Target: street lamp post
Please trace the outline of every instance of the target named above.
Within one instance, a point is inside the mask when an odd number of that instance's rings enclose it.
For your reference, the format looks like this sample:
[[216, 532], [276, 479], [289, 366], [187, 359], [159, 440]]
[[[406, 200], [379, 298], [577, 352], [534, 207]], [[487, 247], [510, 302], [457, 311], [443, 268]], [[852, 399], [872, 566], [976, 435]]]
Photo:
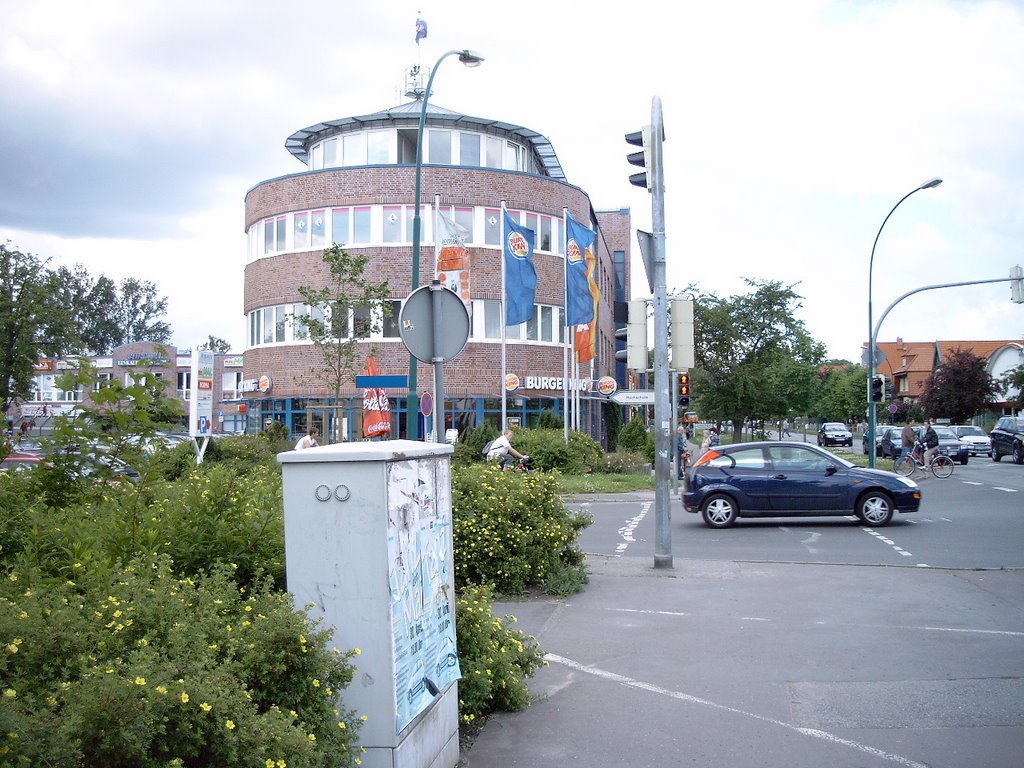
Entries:
[[[428, 100], [437, 69], [446, 57], [457, 55], [462, 63], [469, 67], [476, 67], [484, 60], [482, 56], [468, 49], [448, 51], [440, 56], [431, 70], [426, 87], [422, 95], [416, 151], [413, 232], [411, 287], [410, 293], [419, 287], [419, 275], [421, 228], [420, 202], [423, 152], [423, 140]], [[418, 405], [413, 405], [417, 398], [417, 359], [410, 353], [407, 406], [407, 439], [414, 440], [419, 439], [418, 420]], [[445, 424], [439, 424], [436, 429], [443, 430]]]
[[869, 346], [868, 345], [869, 370], [866, 387], [868, 408], [868, 428], [867, 439], [869, 467], [875, 467], [876, 452], [875, 447], [876, 406], [872, 396], [872, 385], [876, 372], [876, 341], [872, 310], [872, 287], [874, 255], [878, 240], [885, 225], [895, 210], [910, 196], [919, 191], [936, 187], [942, 183], [942, 179], [935, 177], [923, 183], [903, 196], [893, 207], [883, 221], [874, 240], [869, 261], [868, 312]]

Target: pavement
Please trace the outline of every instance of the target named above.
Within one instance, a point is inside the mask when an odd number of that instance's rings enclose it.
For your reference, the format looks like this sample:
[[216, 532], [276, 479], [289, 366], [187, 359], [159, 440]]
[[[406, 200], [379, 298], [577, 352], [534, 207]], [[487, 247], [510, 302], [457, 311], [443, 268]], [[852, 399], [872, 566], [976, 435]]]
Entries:
[[793, 768], [833, 766], [924, 768], [1020, 767], [1024, 744], [1024, 572], [955, 570], [781, 562], [719, 561], [673, 558], [673, 568], [656, 568], [648, 557], [587, 556], [591, 579], [582, 593], [565, 598], [532, 598], [494, 603], [495, 616], [517, 616], [516, 627], [537, 638], [548, 662], [529, 682], [533, 704], [523, 712], [492, 715], [472, 744], [463, 746], [459, 768], [730, 766]]

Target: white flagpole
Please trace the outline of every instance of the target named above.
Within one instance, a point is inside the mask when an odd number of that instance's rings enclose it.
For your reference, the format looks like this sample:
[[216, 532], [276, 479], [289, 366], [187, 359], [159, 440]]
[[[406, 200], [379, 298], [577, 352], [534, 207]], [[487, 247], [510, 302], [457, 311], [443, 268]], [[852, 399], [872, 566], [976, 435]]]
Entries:
[[506, 290], [505, 247], [507, 235], [505, 228], [506, 200], [501, 200], [500, 204], [501, 212], [501, 246], [499, 254], [501, 275], [500, 323], [501, 327], [501, 378], [500, 382], [501, 400], [501, 432], [504, 433], [507, 427], [506, 346], [507, 294]]
[[[444, 443], [444, 434], [445, 424], [438, 422], [438, 415], [444, 414], [444, 403], [440, 402], [438, 398], [443, 396], [443, 391], [439, 386], [437, 366], [433, 366], [434, 410], [431, 420], [433, 427], [433, 443]], [[438, 235], [440, 195], [435, 193], [432, 215], [432, 232], [434, 243], [434, 268], [431, 283], [438, 278], [439, 255], [438, 250], [441, 246]], [[443, 380], [443, 370], [440, 376]], [[456, 421], [453, 415], [453, 424]]]
[[564, 268], [563, 280], [564, 284], [563, 303], [565, 316], [563, 326], [564, 337], [563, 344], [563, 381], [564, 441], [568, 445], [568, 439], [570, 414], [568, 388], [570, 328], [568, 321], [568, 230], [567, 221], [568, 211], [567, 207], [563, 207], [563, 264]]

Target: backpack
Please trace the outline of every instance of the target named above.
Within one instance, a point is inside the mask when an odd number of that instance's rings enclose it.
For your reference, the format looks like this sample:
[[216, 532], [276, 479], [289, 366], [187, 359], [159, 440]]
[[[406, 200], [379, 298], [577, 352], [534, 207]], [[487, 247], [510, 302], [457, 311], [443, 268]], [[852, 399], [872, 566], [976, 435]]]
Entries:
[[482, 454], [485, 458], [488, 454], [493, 444], [497, 439], [497, 438], [491, 440], [482, 448]]

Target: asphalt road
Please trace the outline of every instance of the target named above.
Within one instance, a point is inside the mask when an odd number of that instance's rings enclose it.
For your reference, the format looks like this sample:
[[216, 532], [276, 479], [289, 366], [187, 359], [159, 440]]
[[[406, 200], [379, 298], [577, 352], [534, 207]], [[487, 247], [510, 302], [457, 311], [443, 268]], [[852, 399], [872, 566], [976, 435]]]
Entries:
[[596, 522], [581, 534], [592, 580], [578, 596], [495, 602], [495, 614], [518, 616], [517, 628], [537, 637], [549, 663], [529, 682], [534, 701], [525, 712], [494, 715], [462, 758], [465, 768], [530, 768], [721, 765], [766, 768], [883, 768], [1019, 768], [1024, 750], [1024, 467], [978, 458], [956, 468], [951, 479], [922, 478], [923, 508], [883, 528], [868, 528], [845, 518], [755, 520], [722, 531], [705, 528], [700, 516], [683, 512], [677, 495], [672, 500], [673, 569], [654, 569], [654, 505], [652, 493], [572, 502], [592, 513]]

